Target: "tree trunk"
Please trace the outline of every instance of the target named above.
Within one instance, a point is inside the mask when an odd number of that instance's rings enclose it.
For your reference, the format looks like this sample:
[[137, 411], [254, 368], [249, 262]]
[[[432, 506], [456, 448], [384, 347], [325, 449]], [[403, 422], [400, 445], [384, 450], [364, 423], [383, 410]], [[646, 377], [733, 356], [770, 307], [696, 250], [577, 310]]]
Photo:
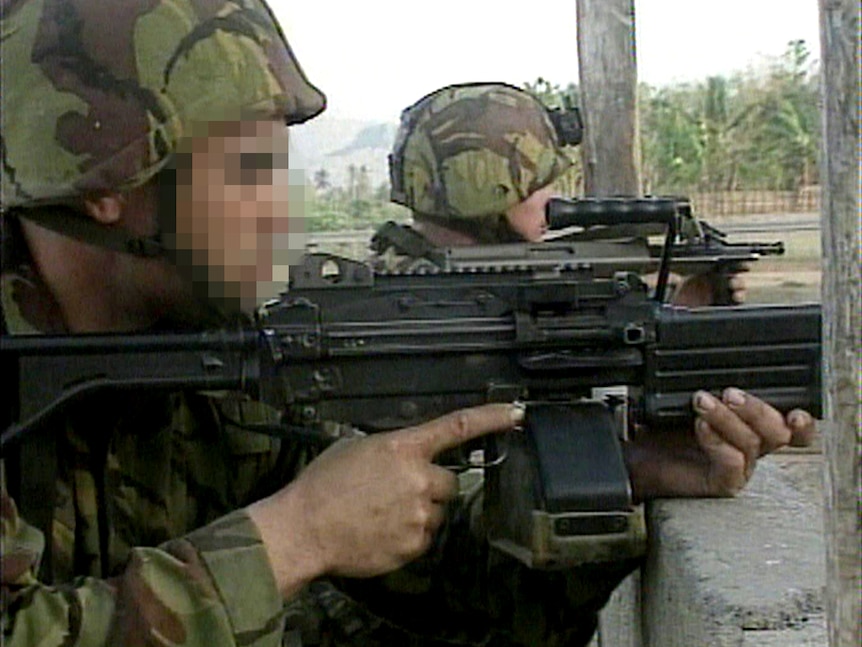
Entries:
[[637, 128], [636, 92], [637, 82], [635, 47], [635, 24], [633, 0], [577, 0], [578, 49], [580, 86], [580, 99], [585, 129], [582, 150], [586, 195], [639, 195], [641, 190]]
[[860, 30], [860, 8], [857, 0], [820, 0], [821, 57], [823, 72], [823, 198], [822, 202], [824, 383], [827, 424], [824, 428], [827, 574], [826, 600], [829, 641], [832, 647], [862, 645], [862, 521], [860, 514], [862, 425], [862, 382], [859, 375], [862, 358], [862, 268], [860, 239], [859, 152], [860, 130], [859, 120], [860, 70], [859, 38]]
[[[584, 137], [581, 146], [585, 194], [589, 196], [640, 195], [641, 187], [636, 94], [637, 82], [635, 47], [635, 24], [633, 0], [577, 0], [577, 29], [580, 93], [580, 105], [584, 122]], [[613, 645], [621, 647], [638, 647], [642, 645], [640, 625], [640, 571], [631, 575], [619, 586], [601, 615], [598, 632], [591, 645]]]

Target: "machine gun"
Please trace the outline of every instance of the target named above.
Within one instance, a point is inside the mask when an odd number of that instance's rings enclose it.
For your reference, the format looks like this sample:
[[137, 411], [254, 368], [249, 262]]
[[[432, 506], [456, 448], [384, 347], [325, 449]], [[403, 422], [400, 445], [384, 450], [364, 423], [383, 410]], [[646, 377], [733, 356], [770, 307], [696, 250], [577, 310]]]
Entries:
[[[607, 199], [552, 199], [547, 206], [546, 213], [551, 240], [555, 242], [600, 240], [647, 239], [646, 245], [652, 260], [644, 269], [651, 272], [659, 269], [661, 261], [667, 261], [669, 271], [684, 275], [709, 271], [719, 281], [714, 287], [717, 305], [732, 305], [731, 294], [727, 280], [728, 276], [741, 270], [748, 264], [767, 256], [783, 255], [785, 251], [782, 241], [766, 242], [752, 241], [730, 242], [726, 233], [699, 218], [694, 217], [690, 201], [685, 197], [655, 198], [644, 199], [639, 206], [629, 198]], [[660, 244], [647, 242], [649, 237], [670, 232], [659, 222], [630, 222], [629, 215], [633, 209], [657, 209], [659, 204], [674, 201], [673, 235]]]
[[[254, 328], [181, 334], [2, 337], [0, 353], [6, 384], [16, 385], [11, 425], [2, 433], [3, 449], [27, 439], [58, 411], [95, 391], [142, 389], [233, 390], [264, 402], [281, 412], [280, 424], [258, 429], [274, 434], [306, 433], [329, 421], [346, 422], [366, 432], [386, 431], [422, 422], [455, 409], [487, 402], [521, 400], [527, 403], [526, 434], [507, 434], [484, 449], [486, 506], [492, 544], [535, 567], [548, 568], [634, 555], [644, 550], [643, 508], [634, 504], [622, 455], [619, 426], [611, 403], [591, 397], [596, 387], [627, 386], [630, 416], [653, 433], [691, 423], [690, 397], [694, 390], [740, 386], [784, 411], [798, 406], [820, 416], [820, 309], [818, 305], [678, 309], [662, 303], [662, 277], [654, 299], [637, 272], [652, 256], [643, 245], [597, 241], [563, 243], [445, 250], [445, 264], [407, 273], [376, 272], [367, 264], [328, 254], [310, 254], [290, 270], [290, 288], [259, 311]], [[660, 222], [673, 231], [677, 215], [675, 200], [626, 200], [628, 223]]]

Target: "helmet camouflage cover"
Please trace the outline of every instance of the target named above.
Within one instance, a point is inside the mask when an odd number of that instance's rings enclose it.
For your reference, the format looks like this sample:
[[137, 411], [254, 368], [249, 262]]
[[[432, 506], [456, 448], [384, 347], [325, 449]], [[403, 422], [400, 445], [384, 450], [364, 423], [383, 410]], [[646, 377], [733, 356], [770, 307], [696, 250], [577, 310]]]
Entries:
[[559, 177], [572, 163], [561, 147], [554, 127], [543, 104], [530, 92], [502, 83], [477, 83], [447, 86], [428, 95], [402, 112], [400, 126], [389, 162], [393, 202], [407, 206], [417, 214], [441, 218], [469, 219], [501, 214]]
[[303, 122], [324, 110], [325, 97], [308, 82], [267, 5], [258, 0], [2, 0], [0, 97], [2, 174], [0, 205], [4, 209], [54, 203], [92, 191], [128, 189], [145, 183], [167, 163], [181, 138], [192, 134], [192, 129], [207, 122], [236, 120], [245, 116], [283, 118], [287, 124]]

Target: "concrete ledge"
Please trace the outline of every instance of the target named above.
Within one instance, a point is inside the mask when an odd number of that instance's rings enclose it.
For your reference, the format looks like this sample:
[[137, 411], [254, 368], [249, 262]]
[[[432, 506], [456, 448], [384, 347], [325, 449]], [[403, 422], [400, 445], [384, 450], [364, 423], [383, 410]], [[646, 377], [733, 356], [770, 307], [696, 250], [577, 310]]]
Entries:
[[654, 502], [648, 512], [650, 552], [642, 577], [641, 591], [643, 644], [647, 647], [816, 647], [828, 645], [824, 616], [825, 552], [823, 529], [822, 456], [815, 454], [792, 454], [767, 457], [759, 462], [756, 473], [744, 492], [734, 499], [663, 500]]

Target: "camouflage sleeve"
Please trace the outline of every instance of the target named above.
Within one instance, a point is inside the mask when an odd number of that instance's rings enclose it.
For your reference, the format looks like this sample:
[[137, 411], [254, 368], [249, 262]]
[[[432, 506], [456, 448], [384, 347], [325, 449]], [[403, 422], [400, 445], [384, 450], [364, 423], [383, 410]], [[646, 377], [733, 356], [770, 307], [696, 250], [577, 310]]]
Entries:
[[0, 556], [2, 579], [2, 643], [10, 647], [37, 645], [121, 645], [182, 644], [190, 647], [222, 645], [275, 646], [281, 643], [283, 616], [281, 599], [262, 543], [253, 522], [242, 512], [234, 512], [184, 537], [155, 548], [135, 548], [123, 572], [110, 579], [81, 578], [67, 584], [46, 586], [34, 578], [44, 544], [42, 533], [27, 524], [18, 514], [15, 504], [4, 488], [0, 494], [2, 518], [2, 550]]
[[[366, 612], [377, 618], [365, 624], [387, 628], [396, 625], [405, 633], [466, 645], [504, 645], [515, 647], [542, 645], [546, 647], [584, 647], [590, 643], [598, 623], [598, 615], [619, 583], [640, 565], [639, 559], [587, 564], [564, 570], [535, 570], [490, 547], [485, 537], [481, 519], [482, 478], [468, 472], [460, 475], [463, 499], [451, 506], [449, 515], [430, 551], [399, 571], [370, 580], [338, 581], [338, 585], [364, 609], [354, 614], [361, 619]], [[394, 644], [394, 640], [381, 640], [374, 644]]]

